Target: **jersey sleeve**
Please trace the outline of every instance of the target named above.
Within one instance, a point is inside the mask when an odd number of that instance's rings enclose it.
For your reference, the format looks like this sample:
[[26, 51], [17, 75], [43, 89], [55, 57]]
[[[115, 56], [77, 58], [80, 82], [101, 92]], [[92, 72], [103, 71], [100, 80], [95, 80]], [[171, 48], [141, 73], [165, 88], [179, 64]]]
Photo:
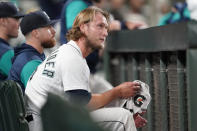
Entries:
[[89, 71], [84, 63], [83, 63], [85, 60], [84, 58], [84, 61], [82, 59], [74, 58], [71, 56], [70, 55], [66, 62], [62, 59], [61, 65], [60, 67], [60, 71], [62, 82], [64, 89], [64, 91], [80, 89], [89, 91]]
[[82, 10], [88, 7], [88, 5], [84, 2], [80, 0], [76, 1], [71, 2], [68, 6], [67, 6], [65, 15], [66, 21], [66, 25], [67, 29], [70, 29], [72, 26], [75, 18], [81, 10]]
[[91, 93], [85, 90], [81, 90], [80, 89], [76, 90], [70, 90], [65, 92], [66, 97], [69, 102], [72, 103], [79, 104], [83, 106], [87, 105], [89, 102], [91, 98]]
[[11, 68], [12, 64], [11, 59], [12, 59], [14, 55], [14, 51], [13, 50], [9, 50], [1, 57], [0, 62], [0, 72], [6, 76], [8, 76], [9, 71]]
[[42, 61], [40, 60], [31, 60], [33, 61], [28, 61], [30, 62], [26, 63], [21, 72], [20, 77], [22, 84], [23, 82], [24, 87], [26, 87], [27, 82], [31, 75], [36, 69], [38, 65], [40, 65]]

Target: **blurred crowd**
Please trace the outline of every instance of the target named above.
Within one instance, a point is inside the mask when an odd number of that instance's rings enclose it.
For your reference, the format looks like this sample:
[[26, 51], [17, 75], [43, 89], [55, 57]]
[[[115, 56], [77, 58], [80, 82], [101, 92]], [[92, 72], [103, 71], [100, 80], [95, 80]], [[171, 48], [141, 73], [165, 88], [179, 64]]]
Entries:
[[[160, 0], [154, 2], [154, 0], [101, 0], [97, 6], [101, 8], [105, 9], [111, 13], [111, 19], [120, 21], [121, 22], [125, 22], [128, 27], [130, 26], [131, 30], [133, 25], [128, 25], [130, 24], [126, 22], [138, 23], [137, 24], [141, 26], [137, 26], [139, 29], [143, 29], [149, 27], [158, 25], [160, 23], [160, 19], [165, 15], [171, 11], [171, 7], [174, 5], [168, 1]], [[60, 19], [61, 13], [62, 7], [63, 9], [64, 3], [68, 0], [35, 0], [37, 1], [31, 0], [27, 0], [29, 1], [23, 0], [3, 0], [6, 1], [10, 1], [16, 3], [17, 6], [25, 13], [29, 12], [29, 11], [37, 9], [41, 9], [45, 11], [49, 16], [52, 19]], [[10, 43], [15, 46], [17, 42], [18, 43], [21, 43], [21, 40], [24, 40], [24, 38], [21, 34], [20, 37], [11, 41]], [[56, 37], [58, 41], [59, 39], [60, 27], [57, 23], [56, 27]], [[112, 28], [118, 29], [117, 28], [117, 22], [113, 22], [115, 23], [110, 26], [114, 26]]]
[[[173, 21], [177, 21], [177, 19], [184, 19], [186, 20], [191, 17], [188, 9], [187, 6], [189, 3], [189, 7], [192, 11], [192, 16], [196, 16], [195, 10], [195, 0], [189, 0], [185, 1], [188, 3], [182, 2], [175, 2], [167, 0], [156, 0], [158, 1], [152, 0], [101, 0], [97, 6], [101, 8], [105, 9], [111, 13], [111, 19], [117, 20], [123, 22], [130, 22], [140, 24], [140, 26], [136, 26], [140, 29], [143, 29], [149, 27], [166, 24], [173, 23]], [[49, 16], [52, 19], [60, 19], [61, 15], [61, 11], [64, 5], [64, 4], [67, 0], [29, 0], [28, 1], [24, 0], [3, 0], [6, 1], [10, 1], [16, 3], [17, 6], [25, 13], [31, 10], [36, 9], [41, 9], [45, 11]], [[17, 42], [18, 43], [22, 43], [21, 42], [24, 38], [21, 34], [20, 37], [11, 41], [10, 43], [15, 46]], [[57, 29], [56, 36], [57, 40], [59, 40], [60, 26], [57, 24], [55, 28]], [[116, 27], [113, 28], [117, 29], [117, 24], [120, 24], [119, 23], [115, 22], [111, 25]], [[134, 28], [133, 25], [129, 25], [129, 23], [125, 23], [132, 28], [130, 29]], [[179, 18], [182, 17], [184, 18]]]

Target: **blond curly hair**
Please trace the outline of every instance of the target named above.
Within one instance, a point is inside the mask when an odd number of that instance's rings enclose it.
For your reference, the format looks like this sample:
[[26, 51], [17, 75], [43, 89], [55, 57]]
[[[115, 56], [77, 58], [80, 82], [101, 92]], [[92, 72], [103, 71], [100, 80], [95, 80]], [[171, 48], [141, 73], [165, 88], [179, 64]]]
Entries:
[[91, 21], [93, 21], [94, 18], [96, 13], [101, 13], [106, 19], [109, 24], [109, 14], [103, 10], [94, 6], [90, 6], [92, 7], [89, 7], [85, 9], [78, 14], [75, 19], [72, 27], [68, 32], [66, 35], [66, 37], [68, 41], [71, 40], [77, 41], [77, 40], [83, 36], [84, 36], [83, 32], [81, 32], [80, 27], [83, 24], [87, 23]]

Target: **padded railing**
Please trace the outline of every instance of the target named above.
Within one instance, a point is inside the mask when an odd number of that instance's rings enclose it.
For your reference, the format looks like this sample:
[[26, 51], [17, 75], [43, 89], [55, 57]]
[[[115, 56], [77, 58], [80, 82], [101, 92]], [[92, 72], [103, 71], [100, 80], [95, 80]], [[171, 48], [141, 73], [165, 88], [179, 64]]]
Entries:
[[153, 98], [149, 106], [147, 114], [148, 125], [140, 130], [147, 131], [197, 131], [197, 125], [196, 123], [197, 119], [197, 104], [196, 100], [197, 88], [197, 68], [195, 68], [197, 64], [197, 22], [193, 21], [181, 23], [149, 28], [144, 30], [122, 31], [113, 32], [108, 36], [104, 60], [105, 70], [107, 78], [114, 86], [126, 81], [131, 81], [138, 79], [146, 82], [150, 87], [150, 92]]
[[51, 93], [49, 93], [47, 100], [47, 101], [41, 110], [42, 121], [43, 125], [43, 130], [46, 131], [105, 131], [102, 129], [95, 123], [93, 121], [90, 117], [88, 113], [88, 111], [81, 107], [75, 106], [77, 105], [72, 105], [63, 99], [61, 97]]
[[28, 123], [27, 122], [25, 118], [25, 110], [23, 96], [21, 88], [15, 82], [11, 81], [3, 81], [5, 82], [0, 82], [0, 130], [3, 131], [29, 131]]

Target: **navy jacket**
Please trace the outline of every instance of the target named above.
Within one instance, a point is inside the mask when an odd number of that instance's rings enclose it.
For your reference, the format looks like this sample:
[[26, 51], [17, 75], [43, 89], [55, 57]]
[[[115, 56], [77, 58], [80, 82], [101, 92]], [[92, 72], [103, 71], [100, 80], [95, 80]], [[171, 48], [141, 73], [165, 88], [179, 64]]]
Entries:
[[8, 78], [9, 80], [13, 80], [19, 83], [23, 90], [24, 91], [28, 80], [31, 75], [37, 67], [43, 60], [44, 62], [45, 57], [44, 53], [40, 54], [36, 49], [29, 45], [24, 43], [21, 46], [14, 49], [15, 54], [13, 59], [12, 60], [12, 64], [13, 64], [9, 73]]
[[4, 80], [6, 79], [12, 64], [11, 62], [11, 58], [12, 59], [14, 55], [14, 51], [13, 50], [6, 41], [0, 38], [0, 81]]

